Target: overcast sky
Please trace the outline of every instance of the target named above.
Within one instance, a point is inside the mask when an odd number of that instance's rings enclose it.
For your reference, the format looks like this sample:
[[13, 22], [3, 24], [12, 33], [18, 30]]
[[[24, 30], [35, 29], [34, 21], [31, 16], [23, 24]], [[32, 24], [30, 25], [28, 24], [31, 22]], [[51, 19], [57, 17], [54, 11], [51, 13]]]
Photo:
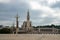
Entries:
[[32, 21], [32, 25], [36, 25], [34, 26], [39, 25], [47, 25], [54, 24], [59, 25], [60, 23], [60, 0], [0, 0], [0, 25], [10, 25], [10, 27], [13, 23], [14, 22], [15, 24], [15, 17], [17, 13], [17, 10], [20, 17], [19, 18], [19, 25], [21, 26], [23, 23], [23, 21], [26, 21], [26, 17], [28, 9], [29, 9], [30, 13], [30, 20]]

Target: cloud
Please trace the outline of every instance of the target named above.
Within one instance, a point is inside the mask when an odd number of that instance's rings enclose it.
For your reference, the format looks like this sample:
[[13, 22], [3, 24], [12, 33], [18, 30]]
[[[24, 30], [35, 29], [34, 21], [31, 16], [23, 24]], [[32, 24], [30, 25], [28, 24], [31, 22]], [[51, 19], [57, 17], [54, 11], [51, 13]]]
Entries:
[[[54, 6], [54, 5], [57, 5], [59, 7], [59, 5], [57, 4], [59, 0], [45, 0], [45, 1], [44, 0], [39, 0], [37, 1], [37, 0], [34, 0], [32, 1], [32, 0], [30, 1], [30, 5], [32, 10], [39, 10], [40, 12], [39, 12], [39, 15], [36, 15], [40, 17], [36, 17], [36, 20], [35, 19], [33, 19], [33, 22], [35, 22], [35, 24], [59, 24], [59, 21], [58, 20], [60, 20], [59, 17], [60, 17], [60, 12], [59, 12], [60, 9], [54, 9], [54, 7], [52, 8], [52, 7], [50, 7], [52, 5]], [[39, 3], [40, 1], [41, 3]], [[42, 3], [43, 3], [43, 4]], [[59, 4], [60, 4], [60, 3]], [[55, 6], [56, 7], [56, 6]], [[41, 21], [42, 20], [42, 21]], [[55, 22], [56, 21], [56, 22]]]
[[[22, 3], [17, 4], [19, 5], [15, 4], [17, 5], [14, 4], [14, 5], [10, 3], [6, 4], [8, 3], [4, 4], [6, 3], [0, 3], [0, 19], [1, 23], [0, 24], [5, 25], [10, 25], [10, 27], [14, 20], [15, 23], [15, 17], [17, 13], [18, 10], [18, 13], [21, 18], [19, 20], [21, 26], [23, 21], [21, 20], [25, 20], [25, 17], [27, 12], [28, 4], [25, 3], [27, 2], [24, 2]], [[22, 17], [22, 15], [23, 15], [23, 16]]]
[[59, 19], [60, 15], [60, 8], [59, 4], [60, 4], [59, 2], [60, 0], [8, 0], [10, 1], [4, 0], [0, 0], [0, 19], [1, 23], [0, 24], [5, 25], [12, 25], [13, 20], [15, 23], [15, 17], [17, 13], [18, 10], [19, 17], [20, 15], [19, 22], [20, 24], [18, 25], [22, 25], [24, 20], [25, 22], [26, 20], [27, 11], [29, 8], [31, 20], [33, 25], [38, 25], [51, 24], [59, 24], [60, 20], [59, 22], [60, 18]]
[[53, 8], [59, 8], [60, 10], [60, 1], [59, 1], [54, 4], [50, 6]]
[[0, 0], [0, 3], [8, 3], [12, 0]]
[[45, 11], [50, 12], [48, 11], [53, 12], [54, 12], [54, 10], [47, 6], [41, 5], [39, 2], [33, 1], [30, 2], [31, 9], [36, 10], [41, 10], [47, 12]]
[[12, 21], [6, 21], [8, 20], [4, 21], [0, 21], [0, 25], [4, 24], [4, 26], [8, 26], [7, 25], [11, 26], [12, 25]]

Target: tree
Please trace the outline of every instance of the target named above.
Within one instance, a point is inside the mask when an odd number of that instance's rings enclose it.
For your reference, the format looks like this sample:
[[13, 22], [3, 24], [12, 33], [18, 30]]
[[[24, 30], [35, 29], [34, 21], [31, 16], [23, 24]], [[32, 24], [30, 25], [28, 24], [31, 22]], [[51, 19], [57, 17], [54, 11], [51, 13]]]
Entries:
[[4, 29], [0, 29], [0, 34], [10, 34], [10, 29], [6, 28], [2, 28]]

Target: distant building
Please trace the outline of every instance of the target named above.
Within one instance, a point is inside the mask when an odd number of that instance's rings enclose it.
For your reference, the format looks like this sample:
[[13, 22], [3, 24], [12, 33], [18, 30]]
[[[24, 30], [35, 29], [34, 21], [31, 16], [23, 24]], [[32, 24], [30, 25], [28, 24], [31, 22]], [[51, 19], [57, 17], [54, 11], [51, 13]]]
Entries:
[[39, 28], [38, 31], [39, 33], [44, 34], [42, 33], [49, 34], [47, 33], [52, 34], [57, 34], [58, 33], [58, 29], [54, 28]]
[[30, 19], [29, 10], [27, 13], [27, 20], [23, 22], [22, 28], [25, 32], [29, 32], [32, 31], [32, 25]]

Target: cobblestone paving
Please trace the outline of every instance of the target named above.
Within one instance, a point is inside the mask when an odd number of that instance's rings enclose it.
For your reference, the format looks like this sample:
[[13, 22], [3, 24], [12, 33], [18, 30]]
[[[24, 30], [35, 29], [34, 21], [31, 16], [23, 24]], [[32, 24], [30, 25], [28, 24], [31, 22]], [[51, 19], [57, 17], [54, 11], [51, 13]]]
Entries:
[[60, 40], [60, 34], [0, 34], [0, 40]]

